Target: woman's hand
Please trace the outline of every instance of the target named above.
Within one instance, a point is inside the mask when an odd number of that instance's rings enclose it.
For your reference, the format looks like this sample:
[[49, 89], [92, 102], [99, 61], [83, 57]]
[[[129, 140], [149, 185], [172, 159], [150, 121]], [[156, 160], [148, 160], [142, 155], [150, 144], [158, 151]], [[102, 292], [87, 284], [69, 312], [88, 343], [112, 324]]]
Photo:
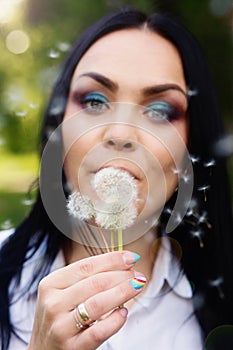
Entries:
[[[94, 350], [121, 328], [125, 322], [127, 317], [127, 309], [117, 307], [125, 303], [140, 293], [145, 283], [145, 279], [143, 275], [134, 271], [131, 269], [137, 261], [137, 255], [131, 252], [123, 251], [121, 252], [113, 252], [97, 256], [84, 259], [69, 265], [52, 273], [43, 279], [39, 285], [37, 305], [32, 334], [28, 350], [72, 350], [77, 349]], [[85, 322], [80, 316], [77, 306], [83, 303], [90, 320]]]

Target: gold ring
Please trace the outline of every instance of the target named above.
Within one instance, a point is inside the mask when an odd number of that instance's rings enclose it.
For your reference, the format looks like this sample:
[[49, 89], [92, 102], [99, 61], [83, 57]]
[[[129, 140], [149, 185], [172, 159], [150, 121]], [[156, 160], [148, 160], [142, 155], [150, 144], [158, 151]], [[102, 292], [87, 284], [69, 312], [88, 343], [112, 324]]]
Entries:
[[81, 330], [83, 330], [87, 328], [89, 326], [84, 324], [83, 324], [78, 320], [76, 310], [77, 309], [76, 307], [73, 311], [73, 315], [75, 322], [77, 328]]
[[89, 316], [86, 310], [84, 303], [82, 303], [78, 305], [77, 308], [76, 308], [81, 319], [85, 322], [91, 321], [92, 323], [92, 321]]

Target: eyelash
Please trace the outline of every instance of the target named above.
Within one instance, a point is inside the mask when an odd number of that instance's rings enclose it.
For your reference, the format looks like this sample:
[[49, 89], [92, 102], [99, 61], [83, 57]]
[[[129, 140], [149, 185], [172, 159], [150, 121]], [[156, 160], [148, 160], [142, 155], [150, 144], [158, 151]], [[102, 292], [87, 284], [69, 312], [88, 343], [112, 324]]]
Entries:
[[[168, 121], [171, 122], [180, 118], [184, 113], [178, 108], [170, 103], [163, 100], [155, 100], [155, 101], [146, 106], [143, 112], [143, 116], [144, 115], [153, 121], [158, 122], [164, 122]], [[91, 92], [85, 94], [75, 95], [75, 99], [81, 107], [83, 109], [87, 110], [87, 112], [94, 114], [100, 114], [110, 109], [110, 102], [104, 94], [97, 92]]]
[[[110, 108], [108, 99], [102, 94], [97, 92], [93, 92], [85, 94], [78, 96], [76, 96], [76, 99], [81, 107], [81, 108], [86, 110], [91, 113], [95, 114], [99, 114], [109, 109]], [[92, 104], [95, 103], [95, 105]]]
[[158, 100], [151, 103], [146, 107], [144, 112], [142, 113], [145, 115], [149, 118], [158, 122], [172, 121], [177, 120], [180, 118], [182, 113], [175, 107], [168, 102], [160, 100]]

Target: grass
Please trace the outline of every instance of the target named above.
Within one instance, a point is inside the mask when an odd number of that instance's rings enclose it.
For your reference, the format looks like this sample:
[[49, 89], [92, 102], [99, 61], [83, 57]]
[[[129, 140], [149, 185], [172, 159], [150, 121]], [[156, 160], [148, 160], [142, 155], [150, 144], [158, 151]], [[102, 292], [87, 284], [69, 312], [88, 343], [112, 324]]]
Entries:
[[19, 224], [28, 213], [30, 209], [30, 204], [28, 200], [28, 190], [33, 181], [38, 177], [38, 159], [36, 154], [13, 154], [6, 152], [1, 152], [0, 157], [0, 230], [14, 227]]

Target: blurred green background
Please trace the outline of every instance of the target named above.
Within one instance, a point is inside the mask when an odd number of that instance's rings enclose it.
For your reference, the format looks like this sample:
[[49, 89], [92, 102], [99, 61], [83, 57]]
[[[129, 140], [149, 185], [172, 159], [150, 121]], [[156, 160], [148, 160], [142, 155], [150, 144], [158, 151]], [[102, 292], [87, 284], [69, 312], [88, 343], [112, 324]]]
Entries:
[[[9, 228], [18, 224], [29, 211], [33, 200], [33, 194], [28, 191], [37, 177], [39, 169], [39, 161], [37, 155], [37, 143], [43, 112], [49, 97], [51, 88], [55, 80], [62, 62], [70, 47], [81, 31], [105, 14], [122, 7], [135, 7], [149, 13], [159, 11], [171, 13], [182, 23], [192, 31], [201, 44], [209, 62], [215, 84], [227, 131], [232, 133], [233, 129], [232, 111], [233, 103], [233, 40], [233, 9], [232, 0], [163, 0], [159, 1], [145, 0], [53, 0], [0, 0], [0, 151], [0, 229]], [[229, 160], [229, 166], [232, 167], [232, 160]]]

